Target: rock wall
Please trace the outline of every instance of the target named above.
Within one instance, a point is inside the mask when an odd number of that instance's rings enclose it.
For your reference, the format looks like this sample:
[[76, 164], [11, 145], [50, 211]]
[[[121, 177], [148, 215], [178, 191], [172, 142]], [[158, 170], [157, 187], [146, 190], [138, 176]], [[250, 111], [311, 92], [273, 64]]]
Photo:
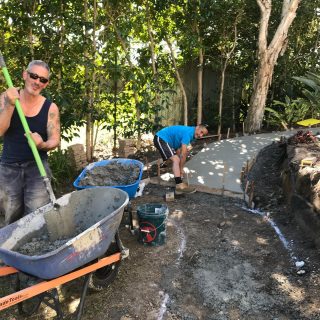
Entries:
[[[320, 176], [320, 148], [317, 142], [312, 144], [287, 145], [287, 158], [283, 165], [282, 177], [283, 187], [283, 191], [287, 201], [287, 205], [288, 213], [293, 215], [299, 226], [303, 229], [307, 236], [312, 238], [317, 246], [320, 247], [320, 184], [319, 180]], [[306, 159], [309, 161], [304, 161]]]
[[288, 223], [288, 217], [293, 217], [296, 224], [304, 231], [305, 235], [313, 240], [320, 249], [320, 141], [315, 137], [311, 137], [309, 133], [300, 133], [288, 139], [283, 139], [279, 142], [275, 142], [263, 148], [244, 170], [242, 181], [243, 188], [248, 197], [248, 205], [257, 209], [271, 213], [277, 220], [282, 219]]

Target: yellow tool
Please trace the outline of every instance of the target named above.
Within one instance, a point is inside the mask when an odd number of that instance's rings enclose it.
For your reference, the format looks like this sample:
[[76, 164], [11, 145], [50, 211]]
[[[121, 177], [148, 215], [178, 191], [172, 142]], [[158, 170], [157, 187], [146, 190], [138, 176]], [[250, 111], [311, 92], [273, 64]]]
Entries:
[[308, 118], [310, 119], [307, 119], [297, 122], [298, 125], [303, 125], [301, 126], [309, 127], [313, 125], [318, 124], [320, 123], [320, 120], [312, 118]]
[[300, 165], [302, 167], [309, 166], [313, 166], [317, 160], [317, 158], [315, 157], [308, 157], [310, 158], [305, 158], [301, 160]]

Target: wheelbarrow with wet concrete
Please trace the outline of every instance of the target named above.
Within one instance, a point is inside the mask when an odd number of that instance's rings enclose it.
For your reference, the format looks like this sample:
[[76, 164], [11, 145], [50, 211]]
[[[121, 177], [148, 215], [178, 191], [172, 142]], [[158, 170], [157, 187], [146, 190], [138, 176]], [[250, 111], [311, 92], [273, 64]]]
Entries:
[[129, 252], [122, 245], [118, 231], [124, 210], [129, 200], [128, 194], [122, 190], [113, 188], [89, 188], [67, 194], [57, 200], [58, 207], [54, 208], [50, 205], [40, 208], [12, 224], [0, 229], [0, 257], [6, 265], [0, 268], [0, 277], [16, 275], [16, 285], [15, 292], [0, 298], [0, 311], [17, 304], [20, 313], [29, 316], [37, 311], [42, 302], [57, 313], [57, 319], [63, 319], [64, 316], [58, 294], [57, 287], [83, 276], [83, 282], [80, 301], [76, 311], [73, 315], [76, 319], [80, 319], [83, 312], [85, 298], [88, 288], [99, 291], [106, 287], [115, 279], [122, 259], [128, 256]]
[[[100, 188], [109, 187], [119, 189], [128, 193], [129, 200], [133, 199], [140, 190], [140, 183], [143, 173], [144, 164], [138, 160], [122, 158], [113, 158], [115, 159], [103, 160], [91, 163], [87, 166], [86, 166], [73, 183], [73, 185], [77, 190], [81, 190], [89, 188]], [[130, 200], [128, 204], [125, 208], [122, 224], [128, 226], [132, 234], [136, 233], [133, 223], [133, 215]]]

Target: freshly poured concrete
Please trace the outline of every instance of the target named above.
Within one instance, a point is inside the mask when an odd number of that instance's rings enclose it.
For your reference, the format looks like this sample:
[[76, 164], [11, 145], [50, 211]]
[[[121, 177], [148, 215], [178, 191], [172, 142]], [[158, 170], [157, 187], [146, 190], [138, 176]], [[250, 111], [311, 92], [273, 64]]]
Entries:
[[[261, 149], [275, 141], [279, 141], [282, 136], [287, 138], [296, 134], [298, 130], [286, 131], [252, 135], [223, 140], [209, 144], [198, 153], [189, 161], [185, 164], [185, 170], [188, 174], [188, 178], [190, 184], [199, 185], [217, 189], [222, 189], [237, 193], [243, 193], [240, 183], [240, 176], [242, 169], [246, 164], [248, 160], [253, 159]], [[318, 128], [310, 128], [303, 131], [311, 130], [315, 135], [320, 129]], [[187, 173], [184, 177], [187, 178]]]

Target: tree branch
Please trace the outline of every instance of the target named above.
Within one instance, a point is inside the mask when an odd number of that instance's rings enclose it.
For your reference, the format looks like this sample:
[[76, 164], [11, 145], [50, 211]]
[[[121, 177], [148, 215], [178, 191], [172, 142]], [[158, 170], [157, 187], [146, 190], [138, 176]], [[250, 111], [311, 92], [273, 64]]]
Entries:
[[257, 0], [257, 4], [259, 5], [261, 14], [260, 26], [258, 40], [258, 53], [259, 57], [264, 53], [267, 48], [268, 25], [271, 13], [271, 0]]

